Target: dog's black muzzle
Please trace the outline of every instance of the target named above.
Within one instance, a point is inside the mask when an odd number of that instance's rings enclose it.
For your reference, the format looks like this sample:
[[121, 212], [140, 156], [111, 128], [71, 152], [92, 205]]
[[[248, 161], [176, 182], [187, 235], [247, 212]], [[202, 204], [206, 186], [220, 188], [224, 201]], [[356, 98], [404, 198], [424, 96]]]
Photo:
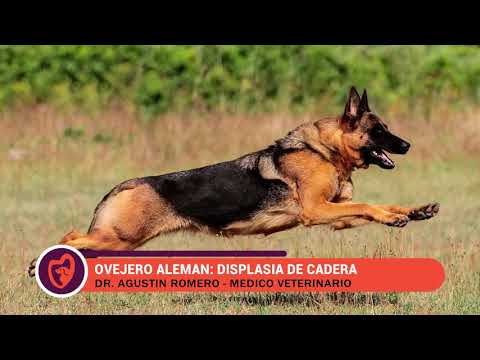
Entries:
[[376, 145], [380, 146], [382, 149], [388, 151], [389, 153], [396, 154], [406, 154], [410, 148], [410, 144], [404, 140], [388, 132], [388, 135], [384, 137], [380, 143], [376, 141]]
[[362, 149], [363, 158], [367, 165], [374, 164], [386, 169], [392, 169], [395, 167], [395, 163], [386, 155], [384, 151], [394, 154], [406, 154], [410, 148], [410, 144], [404, 140], [394, 135], [388, 131], [384, 131], [375, 133], [370, 135], [370, 144]]

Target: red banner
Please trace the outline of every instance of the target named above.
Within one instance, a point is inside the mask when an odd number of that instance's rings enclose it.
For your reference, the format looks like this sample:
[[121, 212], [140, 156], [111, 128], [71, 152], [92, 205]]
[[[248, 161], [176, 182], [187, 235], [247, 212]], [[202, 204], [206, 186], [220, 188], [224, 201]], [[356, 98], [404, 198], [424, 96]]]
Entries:
[[88, 260], [88, 279], [82, 291], [97, 292], [250, 292], [332, 292], [336, 291], [359, 292], [427, 292], [437, 290], [442, 285], [445, 276], [442, 265], [434, 259], [404, 258], [378, 259], [329, 259], [307, 258], [93, 258]]

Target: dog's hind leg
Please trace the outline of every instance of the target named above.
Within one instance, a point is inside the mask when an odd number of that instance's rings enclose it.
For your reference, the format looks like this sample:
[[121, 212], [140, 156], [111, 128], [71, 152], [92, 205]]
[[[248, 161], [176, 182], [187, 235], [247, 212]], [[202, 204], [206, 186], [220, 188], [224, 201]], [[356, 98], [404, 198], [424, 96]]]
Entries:
[[[66, 234], [64, 236], [60, 242], [60, 244], [64, 244], [69, 241], [72, 241], [79, 238], [86, 236], [86, 235], [74, 229], [72, 230]], [[38, 258], [34, 258], [30, 263], [28, 269], [28, 273], [30, 277], [36, 276], [35, 275], [35, 270], [37, 259]]]
[[[80, 250], [84, 249], [95, 250], [128, 250], [133, 249], [139, 245], [138, 243], [134, 243], [121, 240], [113, 231], [106, 231], [96, 230], [86, 235], [74, 230], [65, 235], [59, 244], [70, 246]], [[37, 258], [36, 258], [31, 261], [28, 270], [29, 277], [35, 276], [35, 270]]]
[[[63, 244], [69, 241], [82, 237], [86, 236], [86, 235], [74, 229], [72, 230], [66, 234], [64, 236], [60, 242], [60, 244]], [[35, 258], [30, 262], [29, 266], [28, 271], [29, 276], [33, 277], [35, 274], [35, 269], [37, 258]]]
[[72, 230], [66, 234], [64, 236], [60, 242], [60, 244], [62, 244], [68, 241], [83, 237], [87, 235], [77, 230], [74, 229]]
[[65, 238], [59, 243], [61, 244], [70, 246], [79, 249], [102, 250], [127, 250], [135, 248], [135, 243], [128, 242], [121, 239], [112, 231], [105, 231], [97, 230], [85, 235], [74, 238]]
[[[127, 250], [135, 248], [135, 244], [122, 240], [112, 232], [95, 231], [88, 234], [83, 234], [74, 230], [65, 235], [59, 244], [67, 245], [80, 250], [82, 249], [97, 250]], [[36, 258], [31, 261], [28, 270], [29, 277], [35, 276], [35, 270], [37, 258]]]
[[[161, 198], [148, 184], [140, 184], [136, 186], [122, 189], [105, 198], [98, 206], [88, 233], [84, 235], [77, 231], [73, 231], [65, 235], [60, 243], [79, 249], [100, 250], [133, 250], [162, 233], [172, 232], [176, 230], [192, 228], [192, 222], [176, 214], [165, 199]], [[30, 276], [34, 276], [34, 266], [32, 261], [29, 271]]]
[[61, 243], [79, 249], [102, 250], [132, 250], [142, 245], [147, 241], [162, 233], [172, 232], [189, 226], [190, 222], [176, 214], [165, 200], [160, 197], [148, 184], [138, 184], [137, 186], [120, 191], [108, 198], [98, 207], [87, 235], [78, 237], [74, 236], [66, 236]]

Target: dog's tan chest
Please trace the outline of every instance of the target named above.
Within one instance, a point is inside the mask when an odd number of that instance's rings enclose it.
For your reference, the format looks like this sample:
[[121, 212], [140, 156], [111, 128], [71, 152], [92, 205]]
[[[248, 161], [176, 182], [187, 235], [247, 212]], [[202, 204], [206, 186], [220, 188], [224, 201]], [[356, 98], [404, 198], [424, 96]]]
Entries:
[[293, 198], [303, 207], [308, 203], [313, 206], [324, 201], [337, 202], [343, 202], [351, 200], [353, 193], [353, 185], [351, 181], [351, 170], [340, 163], [333, 163], [310, 151], [306, 150], [288, 154], [281, 158], [280, 162], [281, 166], [281, 170], [294, 186], [290, 186], [293, 194]]

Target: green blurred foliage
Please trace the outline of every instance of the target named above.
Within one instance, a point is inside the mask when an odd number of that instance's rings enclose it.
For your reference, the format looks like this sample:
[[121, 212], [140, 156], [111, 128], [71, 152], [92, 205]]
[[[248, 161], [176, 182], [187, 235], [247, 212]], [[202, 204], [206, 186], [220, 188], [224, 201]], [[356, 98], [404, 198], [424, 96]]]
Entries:
[[209, 110], [273, 111], [279, 107], [301, 108], [316, 103], [324, 97], [332, 99], [335, 106], [343, 103], [349, 86], [355, 85], [359, 88], [367, 88], [379, 107], [402, 101], [411, 104], [421, 103], [430, 106], [437, 101], [462, 102], [478, 102], [480, 78], [480, 48], [476, 46], [357, 46], [258, 45], [138, 46], [133, 45], [111, 46], [58, 46], [0, 46], [0, 108], [14, 104], [51, 103], [62, 106], [71, 105], [92, 108], [104, 106], [113, 100], [131, 101], [147, 115], [198, 108]]
[[67, 127], [64, 131], [64, 137], [72, 139], [79, 139], [83, 137], [85, 133], [83, 129], [81, 128], [77, 128]]

